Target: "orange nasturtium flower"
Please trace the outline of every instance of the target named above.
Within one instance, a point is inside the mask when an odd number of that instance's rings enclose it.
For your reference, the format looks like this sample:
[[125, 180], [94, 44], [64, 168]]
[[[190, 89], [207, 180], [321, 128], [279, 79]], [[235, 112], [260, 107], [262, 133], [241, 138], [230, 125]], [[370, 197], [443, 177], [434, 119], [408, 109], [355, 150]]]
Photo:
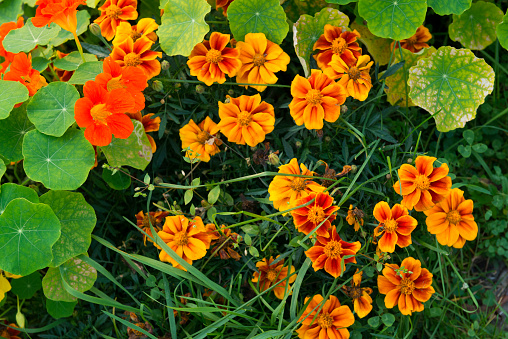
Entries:
[[[135, 215], [137, 220], [136, 219], [137, 226], [143, 230], [146, 233], [151, 236], [152, 236], [150, 225], [151, 224], [157, 232], [162, 231], [162, 223], [165, 217], [169, 216], [169, 212], [158, 211], [154, 212], [144, 213], [142, 210]], [[143, 234], [143, 239], [146, 247], [146, 240], [153, 242], [150, 238]]]
[[129, 20], [137, 20], [138, 14], [136, 10], [137, 6], [137, 0], [107, 0], [104, 5], [98, 8], [101, 12], [101, 16], [93, 21], [99, 25], [101, 29], [101, 34], [108, 40], [112, 40], [120, 23]]
[[218, 126], [222, 134], [226, 136], [229, 142], [234, 142], [240, 145], [248, 145], [253, 147], [265, 140], [265, 136], [273, 131], [275, 120], [274, 109], [272, 105], [261, 100], [261, 96], [258, 94], [252, 96], [243, 95], [237, 98], [233, 98], [228, 95], [229, 102], [223, 103], [219, 101], [219, 115], [221, 119]]
[[209, 116], [205, 120], [201, 121], [198, 126], [191, 118], [188, 124], [183, 127], [179, 130], [180, 138], [182, 142], [182, 149], [188, 149], [185, 156], [191, 158], [197, 158], [204, 162], [210, 162], [210, 157], [220, 152], [219, 146], [223, 143], [220, 139], [216, 138], [217, 133], [219, 132], [219, 128], [216, 123], [212, 121]]
[[213, 32], [210, 37], [210, 41], [204, 41], [196, 45], [191, 52], [187, 63], [190, 69], [190, 75], [197, 76], [198, 80], [203, 81], [207, 86], [211, 86], [215, 82], [221, 84], [226, 81], [225, 74], [231, 77], [235, 76], [242, 64], [239, 58], [240, 54], [239, 50], [234, 48], [226, 47], [230, 40], [230, 35], [217, 32]]
[[[272, 290], [278, 299], [283, 299], [287, 289], [289, 291], [291, 287], [290, 285], [297, 279], [297, 275], [292, 273], [296, 272], [293, 265], [289, 270], [288, 266], [284, 266], [284, 259], [279, 260], [275, 264], [271, 264], [275, 261], [272, 256], [269, 259], [265, 258], [255, 264], [259, 272], [254, 272], [252, 282], [257, 283], [259, 282], [259, 286], [260, 292], [264, 291], [273, 286], [277, 286]], [[288, 279], [288, 275], [291, 275]], [[289, 293], [291, 296], [292, 292]]]
[[319, 70], [311, 70], [311, 76], [307, 79], [298, 75], [292, 80], [291, 89], [291, 94], [294, 98], [289, 105], [290, 113], [296, 124], [300, 126], [304, 124], [307, 129], [323, 129], [323, 119], [329, 122], [335, 122], [339, 117], [342, 105], [345, 101], [348, 95], [345, 89]]
[[9, 72], [5, 73], [3, 80], [20, 82], [22, 84], [27, 88], [29, 92], [29, 96], [33, 96], [40, 88], [47, 85], [46, 79], [36, 70], [32, 68], [32, 58], [30, 54], [28, 56], [22, 52], [16, 55], [10, 65]]
[[447, 197], [430, 209], [425, 211], [427, 228], [431, 234], [435, 234], [438, 241], [441, 245], [452, 246], [456, 248], [462, 248], [465, 244], [466, 240], [470, 241], [476, 239], [478, 232], [478, 227], [472, 214], [473, 208], [473, 201], [470, 199], [466, 200], [464, 197], [464, 192], [457, 188], [453, 188]]
[[125, 113], [132, 119], [137, 120], [142, 123], [147, 137], [152, 149], [152, 153], [156, 153], [156, 145], [155, 141], [152, 136], [147, 133], [151, 132], [155, 132], [159, 130], [161, 121], [160, 117], [151, 118], [154, 116], [154, 113], [150, 113], [142, 116], [140, 111], [133, 113]]
[[381, 201], [375, 205], [373, 213], [375, 218], [379, 223], [374, 232], [377, 235], [383, 235], [379, 240], [379, 247], [381, 251], [392, 253], [395, 251], [395, 244], [402, 248], [409, 246], [412, 242], [411, 237], [411, 232], [417, 227], [417, 220], [408, 214], [407, 208], [399, 204], [395, 204], [391, 209], [386, 201]]
[[332, 60], [329, 64], [329, 67], [324, 70], [324, 73], [333, 79], [339, 79], [337, 83], [345, 87], [348, 93], [348, 95], [358, 100], [363, 101], [368, 97], [368, 94], [372, 86], [371, 78], [369, 74], [370, 68], [373, 63], [368, 55], [361, 55], [356, 62], [348, 66], [338, 55], [333, 55]]
[[3, 41], [7, 34], [12, 30], [23, 27], [24, 23], [23, 17], [19, 17], [17, 22], [8, 22], [0, 25], [0, 57], [3, 57], [5, 59], [0, 65], [0, 74], [4, 73], [5, 71], [13, 60], [16, 55], [17, 54], [6, 51], [3, 46]]
[[411, 257], [408, 257], [402, 261], [400, 269], [397, 264], [387, 264], [383, 270], [381, 275], [378, 276], [378, 286], [379, 292], [386, 295], [384, 300], [386, 308], [393, 308], [396, 304], [403, 315], [410, 315], [414, 312], [420, 312], [424, 310], [423, 302], [427, 302], [435, 291], [431, 285], [433, 275], [426, 269], [421, 267], [421, 262]]
[[125, 113], [132, 110], [134, 104], [134, 100], [126, 90], [121, 88], [115, 89], [109, 92], [96, 82], [92, 81], [87, 81], [83, 89], [84, 97], [77, 100], [75, 107], [75, 119], [79, 127], [85, 127], [85, 137], [92, 145], [99, 146], [105, 146], [110, 145], [113, 133], [117, 139], [128, 139], [134, 128], [132, 121]]
[[227, 10], [230, 5], [234, 0], [216, 0], [216, 8], [217, 12], [221, 7], [223, 10], [223, 15], [227, 17]]
[[451, 179], [448, 175], [449, 171], [448, 165], [444, 162], [439, 168], [434, 168], [433, 164], [438, 158], [426, 156], [418, 156], [415, 162], [416, 168], [408, 164], [403, 164], [398, 170], [398, 175], [401, 181], [397, 181], [393, 187], [396, 193], [404, 196], [401, 204], [410, 210], [423, 211], [430, 209], [436, 204], [444, 199], [449, 193], [452, 183]]
[[361, 246], [360, 242], [358, 241], [351, 243], [343, 241], [338, 234], [334, 225], [330, 231], [331, 236], [327, 238], [320, 236], [316, 236], [317, 240], [311, 248], [305, 252], [306, 256], [311, 259], [315, 271], [324, 268], [326, 272], [333, 276], [335, 278], [339, 277], [344, 272], [342, 271], [341, 262], [345, 256], [353, 256], [344, 260], [344, 270], [347, 263], [356, 263], [356, 259], [354, 256]]
[[76, 33], [77, 25], [77, 6], [86, 4], [85, 0], [39, 0], [34, 4], [37, 6], [36, 11], [36, 15], [32, 19], [32, 24], [36, 27], [42, 27], [46, 25], [50, 25], [53, 21], [62, 28], [74, 34]]
[[[427, 48], [430, 46], [425, 42], [428, 42], [432, 37], [428, 29], [422, 25], [417, 30], [415, 34], [409, 38], [401, 40], [400, 43], [401, 47], [410, 51], [415, 54], [425, 48]], [[399, 45], [393, 41], [391, 47], [397, 49]]]
[[[296, 331], [300, 339], [346, 339], [351, 337], [347, 327], [352, 326], [355, 321], [353, 314], [348, 306], [341, 305], [337, 297], [330, 295], [329, 299], [325, 302], [319, 313], [317, 313], [324, 300], [323, 296], [319, 294], [314, 296], [298, 321], [303, 325]], [[310, 298], [306, 297], [304, 303], [307, 303]]]
[[131, 24], [127, 22], [121, 22], [118, 26], [116, 30], [116, 34], [114, 39], [112, 42], [114, 46], [116, 46], [123, 42], [128, 38], [132, 38], [134, 42], [141, 38], [147, 38], [152, 41], [156, 43], [157, 37], [155, 32], [158, 28], [158, 26], [154, 19], [150, 18], [143, 18], [138, 21], [137, 25], [131, 26]]
[[154, 43], [148, 39], [139, 39], [134, 42], [132, 38], [128, 38], [118, 46], [114, 46], [113, 50], [110, 55], [113, 61], [117, 62], [122, 68], [131, 66], [140, 68], [144, 72], [148, 79], [150, 79], [160, 73], [161, 69], [160, 62], [156, 59], [162, 57], [162, 52], [157, 52], [149, 50]]
[[349, 225], [354, 225], [354, 229], [356, 232], [361, 228], [359, 227], [364, 225], [364, 212], [356, 207], [353, 210], [353, 205], [350, 205], [346, 219]]
[[[296, 206], [305, 204], [315, 198], [314, 202], [306, 206], [291, 211], [295, 227], [298, 231], [307, 235], [315, 229], [317, 229], [313, 235], [325, 237], [330, 237], [329, 231], [331, 228], [331, 223], [336, 219], [336, 213], [339, 208], [338, 206], [333, 206], [333, 199], [327, 192], [325, 193], [321, 192], [317, 193], [312, 192], [307, 196], [300, 199], [295, 203]], [[317, 228], [320, 224], [321, 226]]]
[[359, 32], [355, 30], [351, 32], [347, 31], [342, 31], [342, 28], [333, 26], [327, 23], [324, 28], [324, 32], [316, 42], [313, 47], [313, 50], [320, 50], [317, 54], [313, 56], [317, 63], [319, 68], [324, 69], [328, 67], [333, 55], [337, 55], [348, 65], [355, 63], [357, 59], [362, 55], [362, 50], [357, 41], [360, 36]]
[[240, 59], [243, 64], [237, 74], [236, 81], [239, 83], [262, 84], [260, 86], [251, 86], [260, 92], [264, 91], [267, 86], [261, 86], [264, 84], [275, 84], [278, 79], [274, 73], [281, 71], [286, 71], [290, 60], [289, 55], [282, 50], [280, 46], [268, 40], [264, 33], [248, 33], [245, 37], [245, 42], [239, 41], [236, 46], [240, 51]]
[[351, 287], [343, 286], [345, 293], [353, 300], [354, 308], [355, 313], [361, 318], [365, 317], [367, 315], [371, 312], [372, 308], [372, 299], [369, 295], [373, 292], [371, 288], [367, 287], [360, 287], [363, 271], [359, 272], [357, 268], [355, 275], [354, 273]]
[[[296, 206], [297, 200], [308, 195], [313, 192], [322, 192], [326, 188], [308, 178], [304, 178], [293, 176], [285, 176], [279, 175], [274, 177], [269, 186], [268, 191], [270, 195], [269, 200], [273, 202], [273, 206], [281, 212]], [[280, 165], [278, 173], [302, 175], [307, 176], [313, 176], [314, 172], [307, 169], [307, 167], [303, 164], [298, 165], [298, 160], [294, 157], [289, 164], [284, 165]]]

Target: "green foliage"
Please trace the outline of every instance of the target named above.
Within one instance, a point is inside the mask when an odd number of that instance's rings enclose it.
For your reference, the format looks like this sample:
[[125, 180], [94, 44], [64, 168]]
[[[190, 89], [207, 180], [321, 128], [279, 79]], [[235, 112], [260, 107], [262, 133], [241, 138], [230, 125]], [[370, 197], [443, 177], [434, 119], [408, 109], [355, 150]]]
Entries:
[[39, 198], [37, 194], [33, 189], [12, 183], [6, 183], [0, 186], [0, 215], [3, 214], [8, 204], [13, 200], [19, 198], [23, 198], [33, 203], [39, 203]]
[[503, 48], [508, 49], [508, 10], [507, 12], [503, 17], [501, 22], [497, 25], [496, 30], [496, 34], [500, 44]]
[[[83, 59], [81, 57], [80, 53], [75, 51], [70, 53], [65, 58], [54, 60], [53, 64], [55, 67], [63, 70], [72, 71], [76, 70], [83, 63]], [[97, 61], [97, 57], [92, 54], [84, 53], [85, 62], [90, 62]]]
[[[110, 168], [103, 168], [102, 177], [107, 184], [112, 188], [116, 190], [123, 190], [131, 186], [131, 182], [131, 178], [130, 178], [128, 169], [122, 169], [122, 171], [118, 171], [117, 170], [115, 174]], [[127, 171], [127, 174], [122, 173]]]
[[460, 15], [466, 10], [470, 8], [472, 0], [449, 0], [445, 1], [439, 0], [428, 0], [428, 6], [432, 8], [437, 14], [442, 15], [447, 15], [451, 14]]
[[362, 36], [358, 39], [366, 46], [369, 53], [372, 57], [375, 62], [382, 66], [387, 65], [390, 61], [392, 54], [391, 52], [392, 48], [391, 49], [392, 40], [383, 38], [377, 37], [371, 33], [367, 26], [363, 25], [360, 21], [356, 20], [350, 26], [352, 30], [356, 29]]
[[90, 61], [84, 63], [80, 65], [71, 77], [68, 82], [69, 84], [80, 85], [84, 85], [88, 81], [93, 81], [98, 74], [102, 73], [103, 69], [103, 65], [102, 61]]
[[28, 120], [26, 109], [28, 105], [24, 104], [22, 106], [13, 109], [8, 118], [1, 121], [0, 126], [0, 155], [10, 161], [16, 162], [23, 158], [22, 151], [22, 146], [24, 137], [30, 130], [34, 129], [34, 125]]
[[4, 119], [8, 117], [13, 108], [16, 104], [21, 103], [28, 99], [29, 92], [27, 88], [18, 82], [12, 81], [8, 81], [0, 80], [0, 119]]
[[0, 3], [0, 25], [7, 22], [16, 21], [18, 17], [18, 15], [22, 13], [22, 8], [23, 0], [11, 0], [5, 1], [1, 2]]
[[76, 304], [77, 306], [78, 301], [70, 302], [60, 301], [56, 301], [51, 299], [47, 299], [46, 302], [46, 308], [48, 312], [53, 318], [58, 319], [68, 317], [72, 315], [74, 311]]
[[24, 52], [28, 53], [38, 45], [47, 45], [51, 39], [57, 36], [61, 29], [61, 28], [53, 22], [49, 27], [46, 25], [42, 27], [35, 27], [29, 19], [23, 27], [10, 31], [4, 39], [2, 44], [7, 51], [14, 53]]
[[[77, 14], [77, 35], [79, 36], [88, 30], [88, 26], [90, 23], [90, 15], [87, 10], [80, 10]], [[53, 38], [49, 41], [48, 46], [59, 46], [69, 40], [74, 39], [72, 33], [66, 30], [61, 29], [57, 36]]]
[[12, 279], [11, 282], [12, 289], [11, 291], [21, 299], [29, 299], [33, 297], [37, 291], [39, 291], [42, 287], [42, 280], [39, 272], [37, 271], [27, 276], [22, 277], [17, 279]]

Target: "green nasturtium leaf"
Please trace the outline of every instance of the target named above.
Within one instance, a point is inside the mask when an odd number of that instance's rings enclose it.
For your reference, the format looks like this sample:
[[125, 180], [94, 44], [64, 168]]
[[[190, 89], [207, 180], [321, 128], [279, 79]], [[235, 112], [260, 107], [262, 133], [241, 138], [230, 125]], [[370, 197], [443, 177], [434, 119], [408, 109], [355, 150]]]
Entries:
[[19, 15], [23, 13], [22, 7], [23, 1], [21, 0], [9, 0], [1, 2], [0, 3], [0, 25], [7, 22], [16, 21]]
[[3, 162], [1, 158], [0, 161], [0, 179], [2, 178], [6, 171], [6, 166], [4, 162]]
[[[77, 34], [78, 36], [82, 34], [88, 30], [88, 26], [90, 23], [90, 15], [87, 10], [82, 10], [77, 12]], [[53, 38], [49, 41], [48, 45], [53, 46], [58, 46], [69, 40], [74, 39], [72, 33], [66, 30], [61, 29], [57, 36]]]
[[[77, 69], [83, 62], [81, 55], [78, 51], [72, 52], [64, 58], [55, 60], [53, 64], [57, 68], [68, 71], [73, 71]], [[93, 54], [84, 53], [85, 62], [97, 61], [97, 57]]]
[[22, 145], [24, 137], [29, 131], [35, 128], [33, 124], [28, 120], [26, 109], [27, 105], [23, 104], [22, 106], [13, 109], [9, 117], [1, 121], [0, 122], [0, 155], [12, 162], [16, 162], [23, 159], [22, 150]]
[[89, 80], [93, 81], [98, 74], [102, 73], [103, 69], [103, 61], [90, 61], [84, 63], [80, 65], [70, 78], [68, 82], [70, 84], [74, 84], [83, 85]]
[[33, 297], [37, 291], [42, 288], [42, 280], [39, 272], [37, 271], [29, 275], [16, 279], [11, 279], [10, 283], [12, 288], [11, 292], [18, 296], [21, 299], [29, 299]]
[[36, 58], [32, 58], [32, 68], [40, 72], [42, 72], [46, 69], [50, 62], [50, 60], [43, 57], [34, 57]]
[[23, 198], [19, 198], [11, 201], [0, 218], [0, 254], [0, 269], [7, 271], [13, 274], [25, 276], [48, 266], [52, 259], [51, 248], [60, 236], [60, 222], [50, 207], [44, 204], [34, 204]]
[[22, 84], [16, 81], [8, 81], [0, 80], [0, 119], [4, 119], [8, 117], [13, 108], [16, 104], [21, 103], [27, 100], [29, 95], [28, 89]]
[[407, 39], [416, 33], [416, 29], [423, 24], [426, 15], [427, 5], [427, 0], [359, 0], [358, 8], [360, 16], [366, 20], [369, 29], [375, 36], [397, 40]]
[[57, 301], [55, 301], [50, 299], [46, 299], [46, 309], [49, 315], [51, 315], [53, 318], [58, 319], [68, 317], [72, 315], [74, 311], [74, 309], [78, 302], [77, 300], [73, 302]]
[[231, 31], [236, 40], [243, 41], [246, 34], [251, 33], [264, 33], [268, 40], [280, 45], [289, 31], [289, 26], [286, 20], [286, 15], [278, 0], [235, 0], [228, 8], [228, 17]]
[[460, 15], [466, 10], [470, 8], [472, 0], [428, 0], [428, 6], [432, 8], [436, 13], [442, 16], [447, 15], [453, 14]]
[[498, 39], [500, 44], [503, 48], [508, 49], [508, 10], [507, 12], [504, 16], [501, 23], [496, 27], [496, 31]]
[[0, 186], [0, 216], [4, 212], [8, 204], [13, 200], [19, 198], [23, 198], [33, 203], [40, 203], [39, 198], [37, 193], [32, 189], [28, 187], [23, 186], [12, 183], [6, 183]]
[[27, 107], [27, 112], [29, 120], [33, 123], [38, 131], [45, 134], [58, 137], [62, 136], [69, 127], [75, 122], [74, 113], [74, 106], [76, 102], [80, 97], [79, 93], [74, 86], [64, 82], [52, 82], [39, 90], [33, 97]]
[[55, 213], [61, 224], [61, 236], [52, 248], [53, 260], [49, 266], [56, 267], [62, 264], [71, 258], [87, 251], [91, 243], [91, 234], [95, 225], [97, 220], [94, 209], [88, 204], [81, 193], [77, 193], [65, 191], [49, 191], [40, 197], [40, 202], [49, 205]]
[[202, 42], [204, 37], [209, 32], [209, 26], [205, 21], [205, 15], [210, 12], [211, 7], [206, 0], [169, 0], [164, 7], [164, 14], [162, 17], [162, 22], [157, 32], [161, 47], [168, 56], [177, 55], [188, 56], [196, 44]]
[[345, 31], [349, 25], [349, 17], [343, 13], [335, 9], [329, 8], [324, 8], [313, 17], [308, 15], [302, 15], [293, 26], [294, 42], [295, 51], [304, 69], [305, 75], [307, 78], [310, 74], [310, 68], [309, 64], [311, 56], [313, 52], [313, 47], [315, 43], [324, 32], [325, 25], [328, 24], [339, 27], [341, 27]]
[[350, 27], [352, 30], [356, 29], [360, 33], [361, 37], [358, 39], [366, 46], [369, 53], [371, 55], [375, 62], [382, 66], [386, 65], [390, 62], [391, 50], [391, 46], [392, 40], [378, 37], [372, 34], [368, 28], [357, 20], [350, 25]]
[[125, 168], [113, 174], [112, 170], [107, 168], [103, 168], [102, 177], [107, 184], [112, 188], [116, 190], [123, 190], [131, 186], [131, 177], [121, 171], [131, 173]]
[[286, 1], [284, 4], [284, 10], [288, 19], [290, 24], [292, 24], [298, 20], [300, 16], [305, 14], [313, 16], [320, 11], [325, 7], [338, 9], [338, 5], [328, 3], [324, 0], [319, 0], [303, 1], [297, 0], [299, 1]]
[[11, 31], [4, 37], [3, 46], [8, 51], [14, 53], [24, 52], [28, 53], [38, 45], [47, 45], [50, 40], [58, 35], [61, 29], [61, 28], [53, 22], [49, 27], [46, 25], [42, 27], [35, 27], [30, 20], [22, 27]]
[[482, 50], [491, 44], [496, 40], [496, 27], [503, 19], [503, 12], [495, 4], [479, 1], [471, 5], [471, 8], [460, 15], [453, 15], [453, 21], [448, 28], [450, 38], [454, 41], [459, 41], [463, 47], [475, 50]]
[[352, 2], [356, 2], [359, 0], [326, 0], [326, 2], [334, 4], [345, 5], [346, 5]]
[[411, 89], [410, 96], [414, 103], [434, 115], [438, 131], [445, 132], [459, 128], [464, 127], [466, 122], [475, 118], [477, 109], [484, 101], [486, 96], [492, 92], [494, 84], [495, 75], [493, 69], [482, 59], [476, 57], [469, 49], [457, 49], [444, 45], [429, 57], [419, 60], [416, 65], [410, 68], [408, 83]]
[[27, 175], [31, 180], [42, 182], [48, 189], [63, 190], [73, 190], [79, 188], [85, 181], [95, 161], [95, 153], [91, 144], [85, 139], [83, 131], [75, 129], [69, 129], [63, 136], [58, 138], [46, 135], [34, 130], [26, 134], [23, 144], [24, 168]]

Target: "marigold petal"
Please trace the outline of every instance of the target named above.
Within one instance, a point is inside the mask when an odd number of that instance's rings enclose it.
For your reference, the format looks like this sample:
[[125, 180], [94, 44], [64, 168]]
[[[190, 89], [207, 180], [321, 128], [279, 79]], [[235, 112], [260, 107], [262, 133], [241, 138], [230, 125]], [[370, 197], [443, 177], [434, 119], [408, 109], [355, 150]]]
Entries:
[[398, 240], [398, 235], [395, 233], [385, 232], [381, 238], [379, 240], [378, 245], [380, 250], [384, 252], [393, 253], [395, 250], [395, 246]]
[[374, 208], [373, 214], [377, 221], [381, 223], [392, 218], [392, 213], [390, 208], [387, 202], [383, 201], [381, 201], [376, 204]]
[[384, 299], [385, 305], [388, 308], [392, 308], [399, 303], [399, 299], [405, 298], [404, 297], [404, 295], [401, 296], [400, 290], [398, 288], [394, 288], [387, 292], [387, 293]]
[[378, 275], [377, 281], [378, 285], [379, 292], [382, 294], [387, 294], [391, 291], [395, 289], [399, 283], [399, 281], [397, 281], [397, 285], [393, 283], [386, 277], [385, 270], [383, 270], [383, 275]]
[[442, 212], [438, 212], [428, 216], [426, 219], [426, 223], [428, 232], [432, 234], [437, 234], [443, 232], [449, 227], [449, 223], [447, 220], [447, 214]]
[[466, 240], [470, 241], [474, 240], [477, 236], [478, 232], [478, 228], [477, 223], [473, 220], [461, 220], [457, 225], [457, 226], [460, 236]]

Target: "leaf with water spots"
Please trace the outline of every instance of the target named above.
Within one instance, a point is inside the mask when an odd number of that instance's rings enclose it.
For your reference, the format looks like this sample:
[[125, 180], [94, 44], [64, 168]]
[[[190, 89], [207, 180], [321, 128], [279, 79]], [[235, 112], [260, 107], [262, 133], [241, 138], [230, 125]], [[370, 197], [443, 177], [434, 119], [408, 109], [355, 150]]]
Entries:
[[11, 162], [16, 162], [23, 159], [22, 150], [22, 145], [24, 137], [29, 131], [35, 128], [33, 124], [28, 119], [26, 111], [26, 103], [21, 106], [13, 109], [9, 117], [0, 122], [0, 155]]
[[19, 82], [15, 81], [8, 81], [0, 80], [0, 119], [4, 119], [8, 117], [13, 108], [16, 104], [21, 103], [27, 100], [29, 95], [28, 89], [24, 85]]
[[6, 183], [0, 186], [0, 215], [3, 213], [9, 203], [13, 200], [19, 198], [23, 198], [33, 203], [40, 203], [39, 198], [36, 192], [31, 188], [23, 186], [13, 183]]
[[59, 26], [52, 22], [50, 26], [45, 25], [42, 27], [35, 27], [30, 19], [23, 27], [10, 31], [5, 37], [3, 41], [3, 47], [9, 52], [15, 53], [24, 52], [28, 53], [38, 45], [47, 45], [51, 39], [57, 36], [61, 29]]
[[472, 0], [428, 0], [428, 6], [432, 8], [436, 13], [442, 16], [447, 15], [453, 14], [460, 15], [466, 10], [470, 8]]

